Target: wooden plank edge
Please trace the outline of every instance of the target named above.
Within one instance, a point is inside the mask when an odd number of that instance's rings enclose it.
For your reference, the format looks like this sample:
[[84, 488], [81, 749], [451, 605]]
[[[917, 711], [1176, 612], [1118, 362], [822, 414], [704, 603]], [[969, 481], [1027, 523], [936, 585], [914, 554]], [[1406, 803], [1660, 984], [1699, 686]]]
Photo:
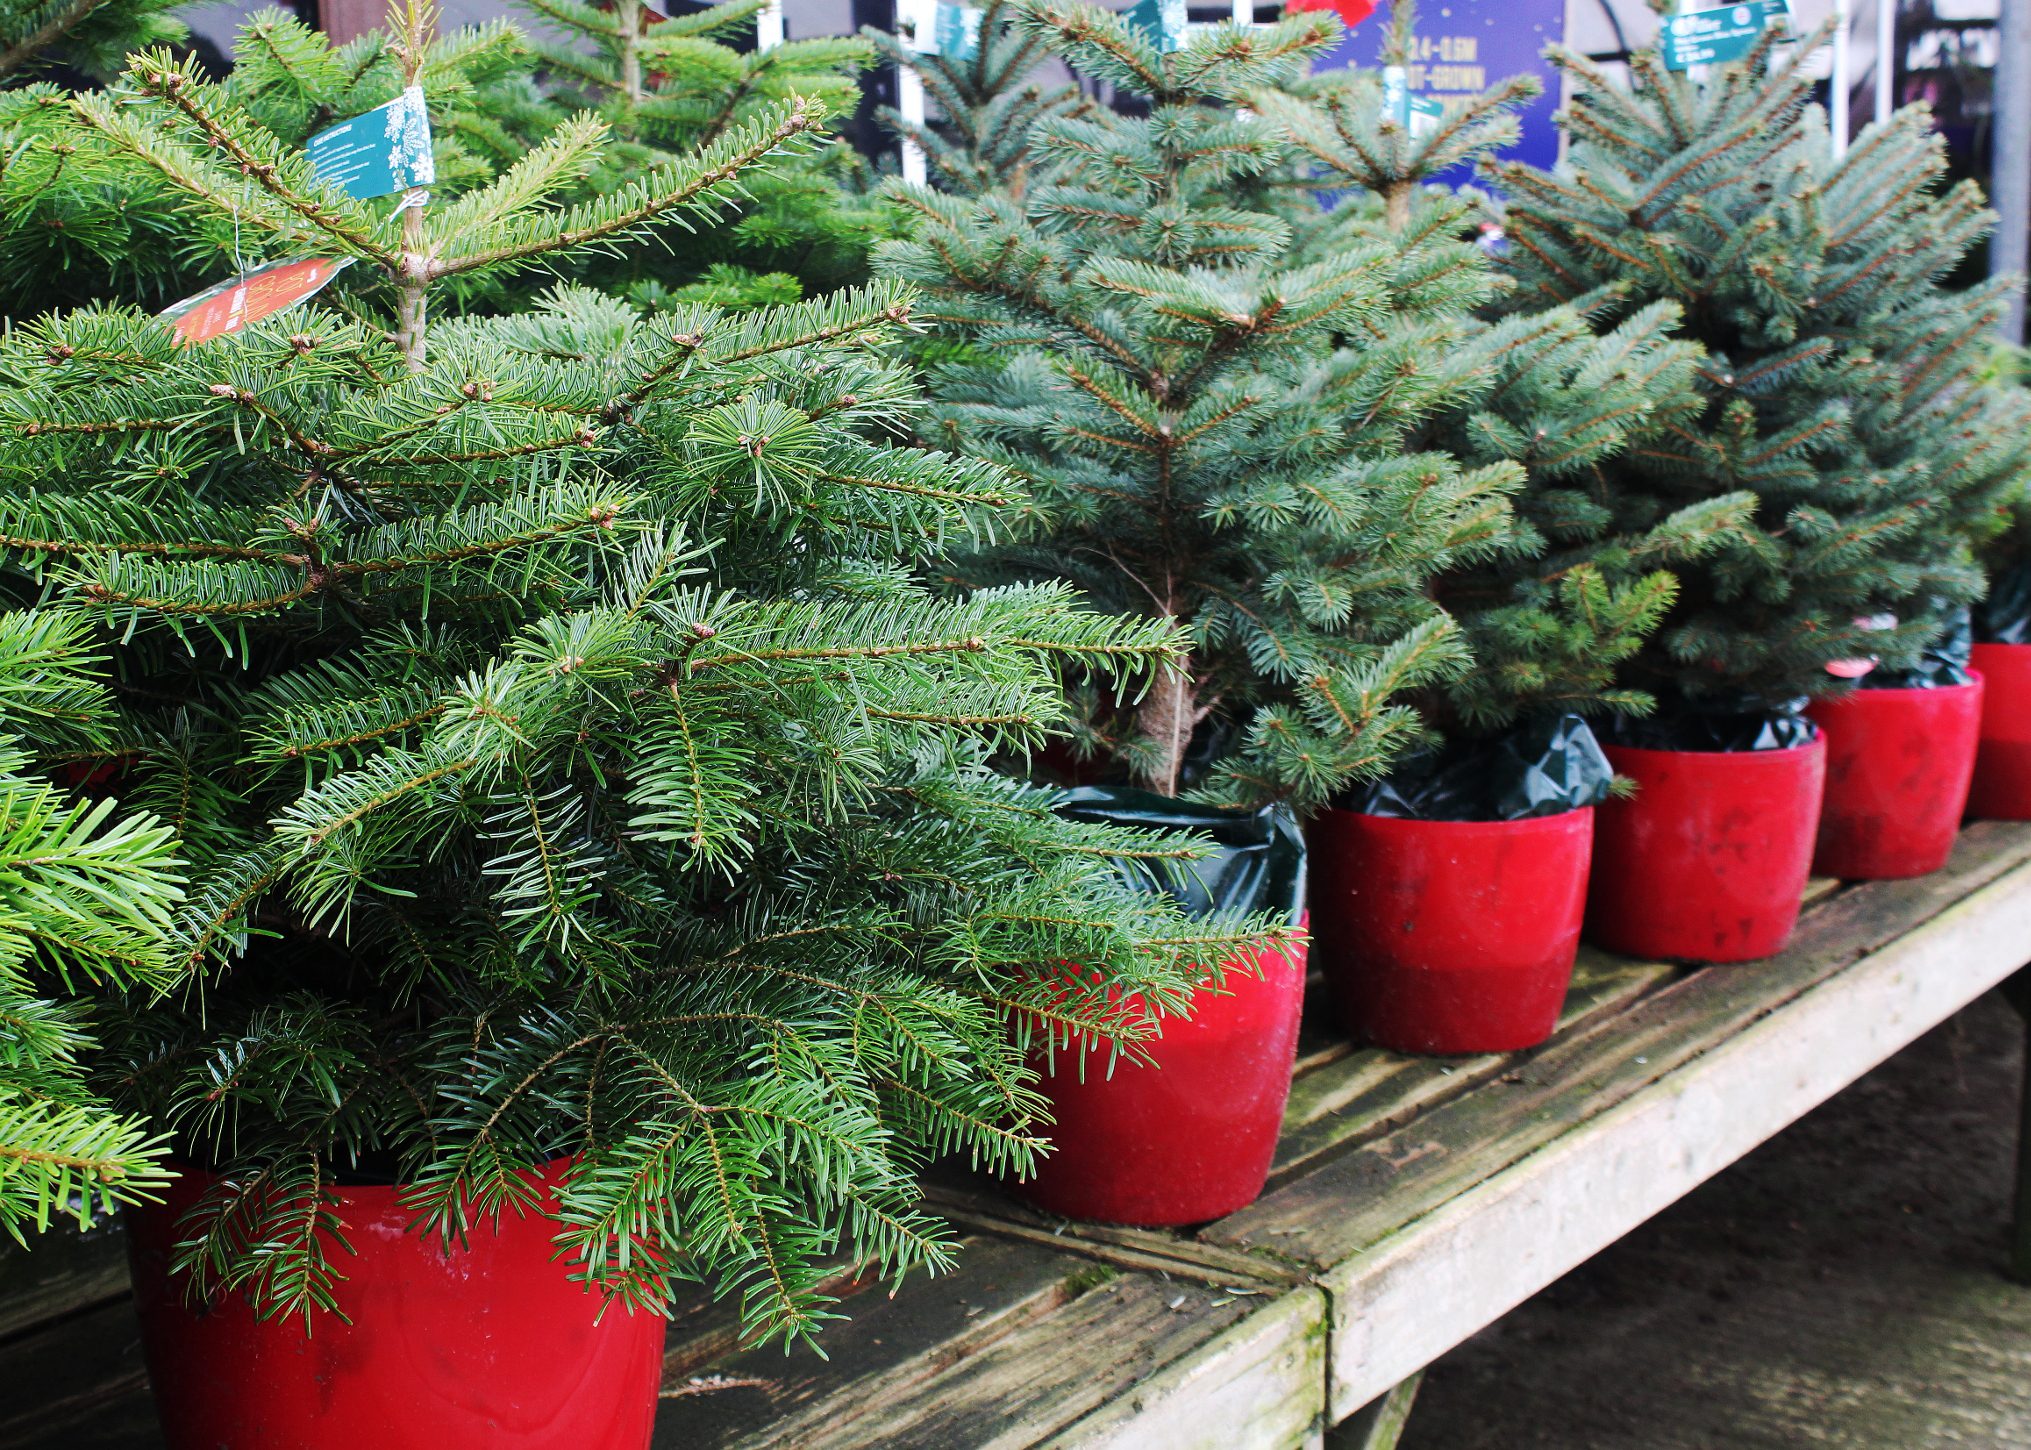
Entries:
[[927, 1208], [962, 1228], [1086, 1257], [1122, 1269], [1166, 1274], [1212, 1285], [1287, 1288], [1306, 1282], [1306, 1273], [1261, 1253], [1179, 1237], [1164, 1232], [1067, 1221], [1060, 1225], [1030, 1219], [1012, 1207], [1004, 1210], [934, 1194], [926, 1195]]
[[1129, 1394], [1120, 1396], [1038, 1444], [1041, 1450], [1284, 1450], [1320, 1447], [1324, 1434], [1328, 1305], [1323, 1292], [1304, 1286], [1265, 1300], [1264, 1306], [1138, 1384]]
[[1725, 1168], [2009, 976], [2031, 957], [2031, 865], [2019, 865], [1883, 947], [1793, 998], [1740, 1032], [1346, 1262], [1319, 1275], [1332, 1300], [1329, 1415], [1337, 1423]]

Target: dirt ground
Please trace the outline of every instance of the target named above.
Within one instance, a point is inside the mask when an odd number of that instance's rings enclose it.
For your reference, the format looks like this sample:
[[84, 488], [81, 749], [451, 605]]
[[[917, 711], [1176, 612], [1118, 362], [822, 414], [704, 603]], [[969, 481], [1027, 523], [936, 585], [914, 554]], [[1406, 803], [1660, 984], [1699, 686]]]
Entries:
[[2004, 1281], [2023, 1029], [2011, 1008], [1993, 994], [1945, 1024], [1745, 1160], [1440, 1361], [1425, 1378], [1401, 1450], [2031, 1450], [2031, 1290]]

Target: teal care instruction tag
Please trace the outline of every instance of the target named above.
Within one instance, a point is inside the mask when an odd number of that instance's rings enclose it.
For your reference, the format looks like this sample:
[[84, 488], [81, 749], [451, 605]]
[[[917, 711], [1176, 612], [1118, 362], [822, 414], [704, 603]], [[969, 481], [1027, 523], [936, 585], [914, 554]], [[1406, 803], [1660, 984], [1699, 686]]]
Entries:
[[1667, 70], [1684, 71], [1696, 65], [1725, 63], [1748, 53], [1767, 28], [1788, 26], [1789, 14], [1787, 0], [1746, 0], [1742, 3], [1687, 12], [1667, 18], [1661, 22], [1659, 45]]
[[393, 101], [327, 129], [310, 138], [305, 149], [315, 174], [322, 181], [343, 190], [359, 201], [433, 185], [435, 177], [430, 124], [423, 89], [412, 85]]
[[1397, 65], [1383, 67], [1383, 98], [1381, 120], [1395, 122], [1406, 130], [1412, 139], [1421, 139], [1437, 130], [1445, 118], [1445, 104], [1439, 98], [1415, 92], [1409, 88], [1407, 68]]
[[945, 0], [901, 0], [897, 8], [898, 28], [913, 53], [933, 55], [956, 61], [970, 60], [977, 54], [984, 12], [981, 8], [949, 3]]
[[949, 59], [970, 60], [977, 54], [984, 13], [980, 8], [950, 4], [941, 0], [936, 6], [933, 35], [935, 53]]
[[1185, 0], [1137, 0], [1136, 4], [1121, 13], [1121, 19], [1131, 27], [1140, 31], [1159, 51], [1170, 52], [1182, 48], [1187, 40], [1188, 12]]

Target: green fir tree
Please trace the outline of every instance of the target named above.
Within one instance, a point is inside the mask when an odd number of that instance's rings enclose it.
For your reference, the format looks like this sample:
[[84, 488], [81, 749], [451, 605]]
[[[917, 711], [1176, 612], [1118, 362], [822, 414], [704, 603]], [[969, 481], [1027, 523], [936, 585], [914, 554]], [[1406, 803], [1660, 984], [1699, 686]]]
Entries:
[[[642, 0], [593, 5], [576, 0], [516, 0], [529, 19], [538, 69], [498, 84], [468, 121], [475, 143], [509, 166], [525, 145], [589, 110], [608, 122], [613, 140], [586, 180], [597, 195], [620, 188], [642, 170], [697, 151], [793, 96], [815, 101], [830, 114], [851, 113], [859, 97], [857, 78], [872, 60], [872, 46], [859, 37], [820, 36], [758, 47], [755, 23], [767, 0], [729, 0], [664, 18]], [[862, 161], [849, 147], [832, 147], [784, 162], [749, 180], [750, 197], [725, 227], [707, 229], [676, 257], [637, 249], [589, 275], [603, 285], [632, 286], [644, 300], [682, 302], [668, 292], [716, 266], [713, 285], [723, 289], [741, 273], [781, 273], [816, 291], [862, 280], [880, 221]]]
[[113, 744], [113, 703], [82, 618], [47, 612], [0, 613], [0, 1228], [21, 1242], [27, 1228], [44, 1229], [60, 1213], [85, 1226], [118, 1205], [143, 1200], [168, 1176], [159, 1161], [167, 1148], [161, 1134], [136, 1117], [114, 1111], [87, 1087], [82, 1059], [94, 1045], [93, 1024], [78, 995], [93, 988], [163, 989], [175, 979], [165, 941], [180, 894], [172, 829], [150, 816], [118, 813], [112, 799], [89, 800], [47, 778], [50, 771], [78, 783], [86, 765]]
[[940, 190], [972, 197], [994, 189], [1020, 196], [1033, 166], [1032, 141], [1037, 123], [1052, 115], [1089, 113], [1094, 107], [1074, 83], [1051, 84], [1052, 53], [1044, 37], [1017, 24], [1018, 0], [992, 0], [981, 9], [972, 45], [953, 55], [919, 47], [923, 38], [886, 33], [870, 27], [863, 31], [883, 60], [916, 76], [938, 114], [936, 121], [912, 122], [891, 106], [879, 111], [885, 128], [924, 153], [930, 181]]
[[1944, 151], [1925, 111], [1913, 108], [1866, 132], [1837, 160], [1799, 61], [1825, 37], [1808, 37], [1789, 58], [1773, 32], [1748, 57], [1701, 80], [1665, 69], [1655, 52], [1636, 55], [1627, 88], [1571, 53], [1554, 57], [1569, 77], [1568, 160], [1556, 174], [1501, 166], [1519, 309], [1610, 295], [1620, 309], [1669, 302], [1682, 310], [1681, 335], [1702, 345], [1701, 410], [1622, 455], [1592, 502], [1616, 532], [1639, 535], [1686, 508], [1744, 491], [1756, 500], [1753, 515], [1722, 548], [1680, 571], [1684, 588], [1654, 643], [1634, 661], [1632, 682], [1662, 696], [1750, 712], [1841, 687], [1829, 664], [1879, 656], [1887, 673], [1906, 667], [1982, 584], [1971, 549], [2023, 475], [2023, 408], [1977, 380], [2008, 282], [1951, 292], [1941, 283], [1991, 223], [1972, 183], [1939, 191]]
[[1318, 189], [1287, 129], [1262, 114], [1262, 95], [1287, 87], [1338, 34], [1337, 20], [1305, 14], [1263, 29], [1221, 24], [1168, 53], [1124, 20], [1086, 5], [1040, 2], [1022, 8], [1019, 23], [1086, 75], [1148, 100], [1145, 114], [1051, 115], [1035, 127], [1036, 171], [1020, 199], [998, 191], [971, 199], [898, 189], [917, 219], [913, 237], [877, 253], [878, 270], [924, 286], [932, 319], [973, 344], [967, 356], [934, 372], [929, 439], [1013, 468], [1033, 497], [1020, 539], [975, 561], [982, 572], [1068, 579], [1107, 610], [1134, 611], [1189, 632], [1192, 667], [1132, 701], [1094, 683], [1079, 687], [1085, 741], [1162, 793], [1191, 787], [1216, 800], [1320, 803], [1353, 781], [1379, 775], [1421, 729], [1404, 698], [1465, 668], [1460, 632], [1425, 593], [1433, 575], [1498, 547], [1520, 471], [1506, 461], [1478, 468], [1415, 445], [1412, 434], [1472, 382], [1472, 367], [1457, 356], [1469, 309], [1489, 298], [1489, 273], [1473, 247], [1441, 229], [1409, 238], [1345, 229], [1338, 245], [1309, 250], [1288, 199]]
[[[841, 1258], [891, 1273], [949, 1262], [954, 1235], [918, 1206], [918, 1170], [945, 1151], [1020, 1173], [1041, 1149], [1029, 1049], [1082, 1032], [1138, 1052], [1128, 999], [1173, 1012], [1262, 926], [1231, 912], [1198, 919], [1121, 884], [1119, 861], [1162, 871], [1197, 854], [1192, 842], [1059, 820], [1044, 794], [992, 772], [991, 754], [1035, 748], [1065, 715], [1057, 674], [1075, 663], [1123, 689], [1181, 659], [1166, 626], [1096, 615], [1058, 583], [934, 595], [915, 579], [939, 546], [988, 534], [1014, 494], [994, 465], [891, 444], [920, 404], [912, 376], [889, 359], [913, 306], [900, 283], [733, 315], [696, 303], [651, 316], [586, 288], [558, 287], [518, 313], [448, 315], [447, 293], [724, 216], [758, 168], [808, 145], [821, 107], [790, 97], [595, 201], [566, 201], [603, 153], [608, 122], [582, 115], [492, 182], [394, 214], [315, 181], [302, 154], [186, 62], [147, 53], [114, 92], [79, 103], [117, 178], [143, 177], [281, 247], [353, 260], [321, 299], [195, 346], [134, 310], [89, 308], [14, 329], [0, 346], [0, 589], [44, 616], [91, 623], [111, 658], [117, 739], [83, 755], [171, 824], [194, 885], [161, 946], [177, 988], [106, 1012], [98, 1071], [119, 1108], [173, 1134], [179, 1155], [223, 1171], [185, 1221], [181, 1261], [203, 1287], [242, 1290], [267, 1314], [331, 1306], [345, 1272], [333, 1177], [362, 1168], [404, 1180], [425, 1231], [445, 1237], [528, 1197], [518, 1170], [576, 1154], [561, 1195], [560, 1250], [600, 1290], [652, 1310], [684, 1279], [739, 1297], [750, 1329], [796, 1339], [829, 1318], [823, 1284]], [[427, 57], [414, 12], [397, 46], [408, 82]]]

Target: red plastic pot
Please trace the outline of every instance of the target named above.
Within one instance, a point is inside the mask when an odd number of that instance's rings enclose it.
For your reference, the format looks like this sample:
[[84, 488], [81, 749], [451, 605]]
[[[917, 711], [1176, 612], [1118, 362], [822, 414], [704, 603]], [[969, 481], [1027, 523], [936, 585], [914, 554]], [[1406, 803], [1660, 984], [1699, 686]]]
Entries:
[[1181, 1226], [1218, 1219], [1255, 1201], [1266, 1183], [1290, 1087], [1304, 988], [1305, 946], [1300, 942], [1289, 954], [1263, 952], [1258, 977], [1253, 966], [1235, 963], [1227, 973], [1224, 994], [1202, 991], [1189, 1019], [1163, 1018], [1161, 1038], [1147, 1044], [1151, 1064], [1117, 1061], [1110, 1076], [1107, 1045], [1081, 1040], [1055, 1054], [1040, 1087], [1050, 1102], [1052, 1152], [1044, 1157], [1035, 1176], [1016, 1190], [1032, 1203], [1063, 1217], [1147, 1227]]
[[1985, 680], [1978, 752], [1966, 812], [1977, 819], [2031, 820], [2031, 644], [1974, 644], [1971, 662]]
[[1502, 822], [1405, 820], [1335, 810], [1321, 815], [1310, 828], [1315, 953], [1334, 996], [1343, 1026], [1351, 1035], [1403, 1052], [1449, 1054], [1507, 1051], [1536, 1045], [1552, 1033], [1570, 981], [1579, 940], [1593, 834], [1593, 810], [1579, 809], [1552, 816]]
[[[504, 1211], [497, 1228], [484, 1223], [447, 1255], [432, 1237], [407, 1231], [416, 1215], [398, 1203], [399, 1187], [343, 1187], [337, 1211], [355, 1255], [334, 1249], [338, 1303], [352, 1323], [319, 1312], [307, 1334], [300, 1316], [259, 1322], [236, 1295], [193, 1309], [186, 1297], [187, 1281], [169, 1272], [177, 1218], [204, 1191], [210, 1176], [188, 1170], [165, 1193], [165, 1203], [128, 1211], [130, 1257], [147, 1367], [169, 1450], [638, 1450], [649, 1444], [657, 1405], [666, 1320], [615, 1305], [600, 1319], [601, 1298], [568, 1278], [568, 1265], [553, 1258], [556, 1226], [548, 1217]], [[555, 1165], [536, 1177], [547, 1207], [564, 1168]]]
[[1781, 950], [1795, 926], [1813, 855], [1825, 781], [1826, 741], [1822, 733], [1809, 744], [1779, 750], [1727, 752], [1662, 751], [1609, 745], [1603, 748], [1617, 772], [1636, 781], [1635, 796], [1612, 800], [1599, 807], [1585, 930], [1589, 939], [1615, 952], [1643, 958], [1720, 963], [1756, 960]]
[[1813, 867], [1818, 874], [1848, 879], [1895, 879], [1927, 874], [1946, 865], [1967, 803], [1981, 724], [1983, 683], [1979, 673], [1971, 684], [1933, 688], [1857, 689], [1847, 695], [1814, 703], [1808, 711], [1828, 740], [1826, 790]]

